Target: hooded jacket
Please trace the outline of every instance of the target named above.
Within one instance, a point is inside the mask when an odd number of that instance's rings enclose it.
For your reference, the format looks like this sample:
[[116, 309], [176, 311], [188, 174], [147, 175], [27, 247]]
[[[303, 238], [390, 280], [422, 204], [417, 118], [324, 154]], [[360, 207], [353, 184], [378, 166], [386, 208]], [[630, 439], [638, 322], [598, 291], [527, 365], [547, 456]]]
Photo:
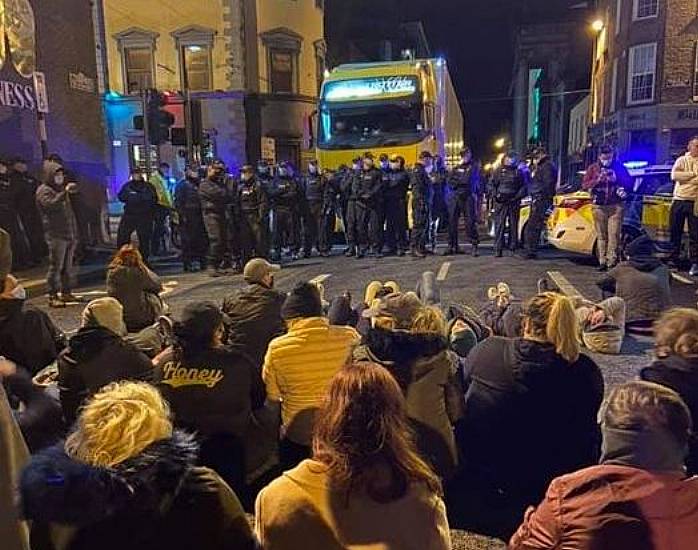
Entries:
[[108, 270], [106, 280], [107, 294], [120, 302], [123, 307], [124, 321], [129, 332], [137, 332], [153, 324], [164, 309], [159, 294], [162, 289], [162, 285], [158, 276], [148, 268], [143, 269], [127, 266], [118, 266]]
[[[680, 395], [690, 410], [692, 418], [698, 419], [698, 357], [684, 357], [677, 355], [672, 355], [655, 360], [650, 366], [641, 369], [640, 379], [659, 384], [674, 390]], [[694, 435], [690, 442], [689, 454], [686, 461], [688, 475], [698, 475], [698, 440], [695, 435], [698, 429], [694, 424]]]
[[70, 196], [64, 187], [53, 184], [57, 169], [48, 171], [46, 181], [36, 190], [36, 202], [46, 234], [49, 238], [62, 239], [71, 241], [77, 239], [77, 224]]
[[170, 550], [228, 550], [254, 549], [255, 541], [238, 499], [213, 471], [196, 467], [197, 447], [190, 436], [176, 431], [171, 438], [155, 442], [140, 453], [113, 467], [100, 467], [88, 465], [67, 455], [62, 444], [34, 456], [21, 476], [20, 487], [21, 508], [26, 518], [33, 521], [32, 536], [32, 550], [151, 550], [163, 548]]
[[383, 366], [391, 373], [400, 385], [406, 398], [408, 415], [413, 422], [417, 436], [417, 445], [421, 453], [442, 477], [449, 477], [454, 471], [458, 461], [453, 426], [462, 411], [462, 391], [458, 391], [456, 379], [456, 362], [448, 350], [448, 343], [442, 336], [434, 334], [415, 334], [402, 330], [390, 330], [371, 328], [365, 337], [362, 345], [354, 351], [354, 360], [374, 362]]
[[124, 205], [124, 215], [127, 216], [148, 218], [153, 216], [158, 202], [157, 194], [153, 186], [148, 182], [144, 180], [129, 180], [121, 189], [118, 194], [118, 198]]
[[58, 382], [64, 417], [67, 424], [71, 425], [77, 417], [79, 409], [87, 399], [109, 383], [126, 380], [138, 380], [151, 381], [153, 377], [153, 368], [149, 358], [124, 339], [104, 327], [83, 327], [70, 339], [69, 346], [58, 357]]
[[611, 269], [604, 278], [597, 283], [599, 287], [625, 300], [627, 309], [626, 320], [628, 322], [657, 319], [672, 303], [670, 279], [671, 280], [670, 270], [658, 260], [650, 256], [633, 258], [628, 262], [624, 262]]
[[468, 476], [473, 476], [495, 494], [502, 492], [515, 501], [521, 501], [524, 506], [534, 504], [542, 497], [548, 484], [557, 476], [597, 462], [600, 448], [600, 434], [596, 416], [604, 394], [603, 378], [597, 365], [583, 354], [571, 365], [556, 353], [552, 345], [521, 339], [491, 337], [476, 346], [465, 361], [471, 373], [471, 382], [465, 397], [465, 412], [462, 428], [463, 439], [460, 443]]
[[2, 355], [28, 370], [33, 375], [54, 361], [65, 345], [65, 338], [46, 313], [39, 309], [25, 304], [24, 300], [1, 298], [0, 303], [0, 348]]

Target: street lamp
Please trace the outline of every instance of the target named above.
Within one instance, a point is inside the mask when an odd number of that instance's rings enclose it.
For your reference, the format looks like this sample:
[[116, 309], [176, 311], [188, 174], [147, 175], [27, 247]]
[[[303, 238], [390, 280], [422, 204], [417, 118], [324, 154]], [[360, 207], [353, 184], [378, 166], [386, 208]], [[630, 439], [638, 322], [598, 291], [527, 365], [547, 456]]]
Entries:
[[501, 137], [496, 140], [494, 144], [496, 149], [499, 149], [497, 150], [504, 148], [506, 142], [505, 138]]
[[599, 18], [595, 20], [591, 23], [591, 27], [593, 31], [597, 33], [601, 32], [604, 28], [605, 24], [603, 20]]

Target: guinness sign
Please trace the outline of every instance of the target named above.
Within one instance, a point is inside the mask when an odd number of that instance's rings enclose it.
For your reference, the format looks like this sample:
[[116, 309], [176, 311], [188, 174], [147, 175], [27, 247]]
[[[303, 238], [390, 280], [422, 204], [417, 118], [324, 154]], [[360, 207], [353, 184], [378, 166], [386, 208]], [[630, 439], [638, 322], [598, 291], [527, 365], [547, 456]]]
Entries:
[[28, 0], [0, 0], [0, 69], [13, 67], [21, 78], [19, 82], [10, 80], [0, 80], [0, 107], [33, 110], [37, 110], [37, 96], [35, 86], [36, 53], [35, 24], [34, 12]]

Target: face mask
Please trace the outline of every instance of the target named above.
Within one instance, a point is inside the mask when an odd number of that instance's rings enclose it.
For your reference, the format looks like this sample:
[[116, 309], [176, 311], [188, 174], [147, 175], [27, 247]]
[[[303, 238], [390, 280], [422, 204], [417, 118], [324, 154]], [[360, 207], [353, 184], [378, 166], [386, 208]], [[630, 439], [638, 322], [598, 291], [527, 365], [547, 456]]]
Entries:
[[247, 173], [243, 173], [241, 176], [241, 180], [244, 182], [249, 182], [252, 178], [252, 174]]
[[381, 162], [381, 168], [385, 170], [389, 168], [390, 165], [389, 162], [385, 161], [386, 162]]
[[59, 185], [63, 185], [65, 181], [65, 177], [62, 175], [58, 175], [54, 177], [54, 180], [55, 184]]
[[369, 170], [373, 168], [373, 162], [364, 162], [363, 165], [363, 169], [365, 170]]
[[352, 165], [353, 170], [358, 171], [356, 170], [360, 170], [361, 167], [360, 164], [357, 163]]
[[318, 171], [317, 166], [311, 164], [308, 168], [309, 173], [314, 175], [317, 174]]
[[285, 177], [289, 174], [288, 173], [287, 169], [283, 168], [279, 168], [278, 173], [280, 177]]
[[26, 298], [26, 291], [24, 287], [20, 285], [18, 285], [11, 291], [10, 295], [12, 299], [25, 300]]
[[390, 165], [390, 169], [394, 171], [397, 171], [399, 169], [400, 165], [397, 163], [391, 163]]
[[601, 165], [606, 168], [612, 165], [612, 160], [610, 159], [601, 159], [600, 162]]
[[505, 158], [504, 161], [504, 165], [508, 167], [512, 167], [516, 165], [516, 160], [512, 158]]
[[5, 166], [1, 165], [0, 166], [0, 174], [6, 174], [7, 172], [7, 168]]
[[471, 162], [472, 158], [472, 156], [471, 155], [467, 155], [463, 157], [463, 162], [464, 164], [468, 164]]

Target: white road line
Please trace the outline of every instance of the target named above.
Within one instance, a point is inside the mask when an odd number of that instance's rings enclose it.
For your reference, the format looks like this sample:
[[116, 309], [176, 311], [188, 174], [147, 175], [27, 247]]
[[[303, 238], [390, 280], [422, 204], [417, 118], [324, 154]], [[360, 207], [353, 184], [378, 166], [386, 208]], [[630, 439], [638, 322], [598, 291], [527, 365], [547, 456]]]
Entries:
[[317, 284], [322, 284], [333, 275], [331, 274], [321, 274], [310, 280], [310, 283]]
[[561, 272], [557, 271], [549, 271], [547, 274], [548, 276], [558, 288], [562, 293], [571, 298], [582, 298], [583, 296], [569, 281]]
[[691, 279], [674, 272], [670, 273], [674, 279], [682, 283], [689, 285], [695, 285], [695, 282]]
[[451, 262], [444, 262], [441, 267], [437, 275], [437, 281], [442, 282], [446, 280], [451, 264]]

